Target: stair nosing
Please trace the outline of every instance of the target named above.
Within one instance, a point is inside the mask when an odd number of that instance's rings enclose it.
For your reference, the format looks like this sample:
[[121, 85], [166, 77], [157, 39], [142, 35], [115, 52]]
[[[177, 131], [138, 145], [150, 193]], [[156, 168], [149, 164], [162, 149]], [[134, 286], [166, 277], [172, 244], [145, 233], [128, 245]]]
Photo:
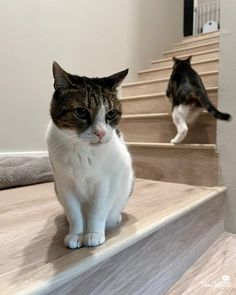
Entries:
[[[219, 48], [215, 48], [217, 49], [212, 49], [199, 52], [196, 52], [191, 54], [192, 56], [196, 56], [206, 54], [215, 52], [219, 52]], [[152, 64], [156, 63], [160, 63], [160, 62], [172, 60], [172, 57], [168, 57], [164, 58], [158, 59], [151, 61]], [[182, 58], [188, 56], [189, 56], [189, 54], [185, 54], [181, 56], [178, 56], [178, 58]]]
[[[169, 66], [156, 68], [152, 68], [144, 70], [138, 71], [138, 74], [143, 74], [152, 72], [156, 71], [160, 71], [170, 69], [174, 68], [173, 67], [173, 65], [171, 65]], [[219, 58], [214, 58], [210, 59], [207, 59], [205, 60], [192, 62], [191, 65], [195, 65], [202, 64], [209, 62], [219, 61]]]
[[[159, 93], [149, 94], [141, 95], [129, 96], [125, 96], [120, 98], [121, 101], [132, 100], [140, 99], [151, 98], [157, 97], [157, 98], [165, 96], [166, 98], [166, 96], [165, 92], [157, 92]], [[218, 87], [210, 87], [206, 88], [207, 92], [211, 92], [218, 91]]]
[[216, 151], [216, 144], [181, 144], [163, 143], [156, 143], [138, 142], [128, 142], [126, 141], [127, 146], [133, 147], [137, 147], [156, 148], [162, 148], [181, 149], [192, 149], [209, 150]]
[[[171, 78], [168, 77], [164, 77], [166, 78], [157, 79], [145, 80], [134, 82], [129, 83], [122, 85], [122, 88], [124, 88], [132, 86], [136, 86], [144, 84], [150, 84], [163, 81], [167, 81]], [[218, 74], [219, 72], [219, 70], [215, 70], [213, 71], [203, 72], [199, 73], [200, 76], [211, 75]]]
[[123, 120], [130, 119], [150, 118], [157, 118], [162, 117], [160, 118], [172, 116], [171, 115], [170, 113], [152, 113], [150, 114], [141, 114], [127, 115], [123, 115], [122, 118]]
[[[187, 44], [191, 44], [193, 42], [206, 41], [215, 38], [219, 38], [219, 36], [212, 36], [208, 38], [198, 39], [200, 40], [194, 40], [194, 39], [191, 41], [183, 40], [179, 42], [174, 43], [173, 47], [174, 46], [179, 46]], [[219, 41], [218, 39], [217, 41]]]
[[220, 31], [218, 30], [216, 31], [215, 31], [207, 33], [203, 33], [195, 35], [188, 36], [183, 38], [183, 40], [189, 40], [193, 39], [197, 37], [210, 35], [213, 34], [217, 34], [217, 32], [219, 37], [220, 35]]
[[213, 41], [215, 42], [211, 42], [204, 44], [197, 45], [195, 46], [191, 46], [179, 49], [175, 49], [168, 51], [163, 52], [164, 56], [165, 54], [169, 54], [182, 51], [187, 50], [198, 48], [212, 45], [219, 44], [219, 41]]
[[[160, 118], [171, 117], [171, 113], [165, 112], [163, 113], [155, 113], [141, 114], [137, 114], [123, 115], [122, 118], [123, 120], [132, 119], [143, 119], [156, 118]], [[206, 116], [206, 115], [211, 117], [211, 115], [206, 111], [201, 111], [203, 112], [199, 115], [203, 115]]]

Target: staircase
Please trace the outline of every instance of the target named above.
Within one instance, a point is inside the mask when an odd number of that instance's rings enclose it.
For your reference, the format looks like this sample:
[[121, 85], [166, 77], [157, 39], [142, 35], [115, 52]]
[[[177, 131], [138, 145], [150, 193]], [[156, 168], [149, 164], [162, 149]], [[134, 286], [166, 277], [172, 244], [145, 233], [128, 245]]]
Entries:
[[[173, 50], [164, 53], [163, 59], [153, 61], [150, 69], [138, 72], [139, 81], [124, 85], [122, 102], [124, 114], [121, 124], [121, 128], [133, 158], [136, 180], [133, 194], [124, 211], [121, 228], [107, 232], [107, 240], [105, 244], [96, 248], [84, 248], [74, 251], [63, 248], [63, 238], [68, 229], [62, 209], [54, 195], [53, 184], [43, 184], [0, 192], [1, 209], [3, 213], [0, 217], [0, 222], [4, 229], [0, 236], [0, 252], [4, 257], [0, 263], [0, 282], [2, 290], [1, 294], [79, 294], [83, 295], [148, 294], [164, 295], [174, 284], [194, 263], [224, 232], [223, 204], [226, 188], [218, 186], [218, 156], [216, 148], [216, 122], [205, 112], [189, 133], [183, 144], [175, 145], [169, 143], [176, 132], [170, 114], [170, 106], [165, 97], [165, 90], [172, 66], [171, 56], [183, 57], [192, 53], [194, 68], [200, 72], [212, 101], [217, 105], [218, 81], [218, 63], [219, 59], [218, 42], [219, 34], [217, 32], [184, 39], [181, 43], [175, 44]], [[11, 237], [7, 236], [4, 232], [12, 232]]]
[[189, 132], [182, 144], [176, 145], [170, 144], [170, 140], [176, 135], [176, 128], [173, 123], [171, 115], [171, 105], [165, 96], [165, 92], [172, 69], [173, 65], [172, 56], [181, 57], [193, 56], [192, 61], [193, 68], [198, 71], [207, 89], [210, 99], [217, 106], [218, 88], [219, 44], [218, 32], [199, 36], [188, 38], [180, 43], [174, 45], [173, 50], [163, 53], [166, 58], [153, 61], [150, 69], [140, 71], [138, 74], [138, 81], [124, 85], [122, 89], [123, 96], [122, 101], [124, 112], [123, 119], [121, 123], [121, 127], [124, 133], [125, 139], [133, 156], [134, 165], [137, 177], [147, 179], [170, 182], [183, 183], [192, 185], [213, 186], [218, 185], [218, 156], [216, 148], [216, 120], [206, 112], [203, 113], [194, 126], [190, 128]]

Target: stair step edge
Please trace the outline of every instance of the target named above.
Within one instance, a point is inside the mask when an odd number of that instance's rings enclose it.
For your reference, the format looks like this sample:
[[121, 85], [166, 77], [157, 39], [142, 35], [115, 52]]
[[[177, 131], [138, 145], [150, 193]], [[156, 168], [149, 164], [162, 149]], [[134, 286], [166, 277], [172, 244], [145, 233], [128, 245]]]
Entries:
[[[200, 52], [196, 52], [191, 54], [192, 56], [196, 56], [210, 53], [219, 52], [219, 51], [218, 47], [217, 49], [205, 50]], [[153, 63], [157, 63], [165, 61], [171, 61], [172, 59], [171, 57], [168, 57], [164, 58], [158, 59], [151, 61], [152, 65]], [[183, 58], [188, 56], [188, 54], [185, 54], [181, 56], [178, 56], [178, 58]]]
[[207, 150], [211, 150], [217, 152], [216, 148], [216, 144], [181, 144], [163, 143], [155, 143], [137, 142], [126, 142], [127, 145], [131, 147], [137, 147], [156, 148], [161, 148], [180, 149], [194, 149]]
[[[134, 82], [129, 83], [125, 84], [122, 85], [123, 88], [127, 87], [140, 85], [145, 84], [149, 84], [157, 82], [166, 81], [170, 80], [169, 79], [169, 77], [164, 77], [166, 78], [156, 79], [146, 80]], [[199, 73], [200, 76], [202, 76], [218, 74], [220, 72], [217, 70], [213, 71], [211, 71], [203, 72]]]
[[[124, 115], [123, 114], [122, 119], [126, 120], [124, 119], [132, 119], [149, 118], [156, 118], [171, 117], [171, 113], [164, 112], [166, 113], [156, 113], [140, 114], [136, 114]], [[202, 111], [201, 115], [205, 115], [211, 117], [213, 117], [206, 111]]]
[[218, 30], [216, 31], [207, 33], [203, 33], [195, 35], [188, 36], [183, 38], [183, 41], [194, 39], [197, 37], [201, 37], [204, 36], [202, 37], [206, 36], [210, 36], [216, 34], [218, 36], [220, 36], [220, 31]]
[[213, 41], [215, 42], [211, 42], [204, 44], [202, 44], [194, 46], [186, 46], [185, 48], [175, 49], [163, 52], [163, 54], [170, 54], [170, 53], [182, 51], [192, 49], [204, 47], [206, 46], [219, 44], [219, 41]]
[[[173, 67], [172, 65], [170, 66], [156, 68], [152, 68], [144, 70], [138, 71], [138, 74], [142, 74], [147, 73], [158, 71], [172, 69]], [[195, 65], [202, 64], [209, 62], [219, 61], [219, 58], [211, 58], [213, 59], [208, 59], [200, 61], [192, 62], [191, 65]]]
[[191, 40], [183, 40], [179, 42], [174, 43], [174, 46], [177, 46], [190, 44], [194, 42], [198, 42], [201, 41], [199, 42], [203, 41], [208, 42], [206, 41], [210, 42], [209, 41], [211, 42], [211, 39], [216, 39], [216, 38], [218, 39], [217, 42], [219, 39], [219, 36], [210, 36], [209, 38], [197, 39], [194, 40], [194, 39], [190, 41]]
[[[148, 94], [142, 95], [128, 96], [122, 97], [119, 99], [123, 101], [128, 100], [142, 99], [146, 98], [161, 97], [166, 96], [165, 92], [158, 92], [160, 93]], [[210, 87], [206, 88], [207, 91], [210, 92], [218, 91], [218, 87]]]

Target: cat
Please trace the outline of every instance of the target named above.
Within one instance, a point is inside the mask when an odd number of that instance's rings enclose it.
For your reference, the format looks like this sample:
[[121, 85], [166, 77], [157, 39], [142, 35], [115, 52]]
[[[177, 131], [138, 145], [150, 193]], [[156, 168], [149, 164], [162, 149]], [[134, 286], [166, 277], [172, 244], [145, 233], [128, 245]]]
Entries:
[[167, 86], [166, 95], [171, 100], [172, 104], [172, 115], [173, 121], [176, 126], [177, 130], [177, 134], [171, 141], [171, 143], [176, 144], [182, 142], [186, 136], [188, 132], [188, 125], [193, 123], [200, 114], [204, 108], [212, 115], [217, 119], [219, 119], [227, 121], [231, 119], [230, 115], [226, 113], [222, 113], [215, 108], [210, 101], [208, 97], [207, 92], [199, 75], [191, 66], [191, 56], [183, 60], [173, 57], [174, 64], [172, 73]]
[[50, 110], [51, 118], [47, 133], [47, 139], [49, 155], [54, 173], [56, 195], [64, 210], [69, 223], [69, 231], [64, 240], [65, 246], [72, 249], [87, 246], [91, 247], [100, 245], [105, 242], [105, 229], [117, 226], [121, 221], [121, 212], [128, 200], [132, 192], [134, 179], [131, 158], [123, 139], [122, 135], [117, 126], [121, 118], [122, 110], [121, 103], [117, 95], [117, 88], [121, 83], [128, 73], [128, 69], [104, 78], [91, 78], [72, 75], [63, 70], [55, 61], [53, 65], [54, 86], [55, 90], [52, 98]]

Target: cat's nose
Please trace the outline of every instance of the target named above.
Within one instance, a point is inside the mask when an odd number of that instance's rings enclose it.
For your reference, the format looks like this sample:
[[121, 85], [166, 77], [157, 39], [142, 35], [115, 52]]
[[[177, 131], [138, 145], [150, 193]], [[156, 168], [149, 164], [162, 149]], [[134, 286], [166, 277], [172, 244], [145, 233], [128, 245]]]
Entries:
[[95, 130], [94, 133], [95, 134], [100, 138], [98, 139], [102, 139], [105, 135], [106, 134], [105, 130], [99, 129], [101, 130]]

